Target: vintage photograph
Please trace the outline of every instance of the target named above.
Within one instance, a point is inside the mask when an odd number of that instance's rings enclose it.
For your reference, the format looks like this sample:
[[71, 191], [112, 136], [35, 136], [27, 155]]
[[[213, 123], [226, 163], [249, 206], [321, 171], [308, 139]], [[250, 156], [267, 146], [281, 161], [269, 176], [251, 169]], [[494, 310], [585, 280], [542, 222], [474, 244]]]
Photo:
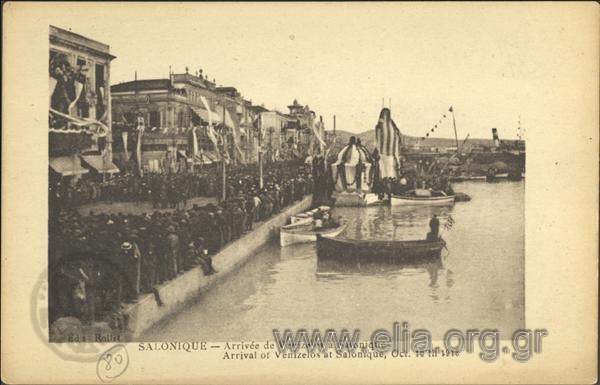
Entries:
[[598, 302], [598, 156], [600, 116], [600, 9], [596, 3], [538, 2], [178, 2], [40, 2], [8, 2], [3, 6], [2, 289], [2, 382], [12, 383], [394, 384], [595, 383], [597, 376]]
[[[506, 65], [511, 55], [529, 55], [515, 47], [468, 36], [470, 31], [453, 31], [465, 39], [442, 39], [403, 53], [397, 51], [420, 30], [381, 21], [361, 21], [367, 31], [340, 45], [344, 32], [324, 41], [320, 32], [291, 28], [275, 33], [259, 26], [246, 35], [243, 22], [234, 33], [226, 20], [207, 31], [192, 15], [165, 31], [144, 23], [118, 27], [109, 20], [93, 25], [78, 23], [49, 26], [49, 108], [48, 195], [49, 337], [51, 342], [95, 341], [270, 340], [275, 329], [301, 330], [358, 329], [365, 338], [400, 321], [441, 338], [448, 329], [495, 329], [508, 337], [524, 326], [524, 204], [528, 110], [519, 89], [506, 86], [508, 80], [518, 84], [520, 75]], [[259, 38], [259, 51], [238, 55], [235, 50]], [[458, 70], [475, 49], [479, 65]], [[200, 39], [180, 40], [178, 35], [189, 27]], [[337, 21], [321, 28], [340, 27]]]

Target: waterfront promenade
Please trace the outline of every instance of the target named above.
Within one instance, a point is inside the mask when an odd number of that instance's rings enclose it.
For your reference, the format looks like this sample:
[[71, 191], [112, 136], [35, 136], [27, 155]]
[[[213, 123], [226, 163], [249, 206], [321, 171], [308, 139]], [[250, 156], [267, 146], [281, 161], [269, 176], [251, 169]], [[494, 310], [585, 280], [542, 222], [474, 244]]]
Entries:
[[277, 234], [280, 227], [287, 221], [290, 216], [306, 210], [312, 205], [312, 195], [308, 195], [298, 202], [283, 210], [279, 213], [264, 221], [256, 223], [254, 229], [225, 247], [213, 257], [213, 265], [217, 274], [205, 275], [200, 265], [191, 269], [176, 278], [158, 286], [154, 294], [146, 294], [141, 296], [136, 303], [127, 305], [123, 309], [127, 326], [127, 339], [131, 341], [144, 340], [141, 336], [154, 326], [183, 309], [185, 305], [197, 299], [199, 295], [208, 290], [216, 283], [224, 280], [255, 255], [255, 251]]

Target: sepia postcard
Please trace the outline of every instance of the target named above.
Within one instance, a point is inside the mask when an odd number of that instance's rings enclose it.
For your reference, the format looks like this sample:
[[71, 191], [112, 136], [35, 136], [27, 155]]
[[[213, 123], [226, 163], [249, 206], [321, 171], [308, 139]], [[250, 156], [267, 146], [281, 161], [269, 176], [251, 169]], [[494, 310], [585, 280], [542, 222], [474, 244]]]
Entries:
[[594, 2], [179, 2], [8, 2], [3, 3], [2, 254], [2, 381], [10, 384], [53, 383], [446, 384], [595, 384], [598, 373], [598, 230], [600, 11]]

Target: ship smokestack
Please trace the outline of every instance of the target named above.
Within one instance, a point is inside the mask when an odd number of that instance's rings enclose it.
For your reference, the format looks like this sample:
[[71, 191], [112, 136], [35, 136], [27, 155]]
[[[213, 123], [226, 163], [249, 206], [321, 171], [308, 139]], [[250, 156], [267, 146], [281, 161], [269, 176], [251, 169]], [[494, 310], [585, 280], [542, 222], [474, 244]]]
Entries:
[[496, 128], [492, 128], [493, 142], [493, 146], [497, 148], [500, 144], [500, 141], [498, 136], [498, 132]]

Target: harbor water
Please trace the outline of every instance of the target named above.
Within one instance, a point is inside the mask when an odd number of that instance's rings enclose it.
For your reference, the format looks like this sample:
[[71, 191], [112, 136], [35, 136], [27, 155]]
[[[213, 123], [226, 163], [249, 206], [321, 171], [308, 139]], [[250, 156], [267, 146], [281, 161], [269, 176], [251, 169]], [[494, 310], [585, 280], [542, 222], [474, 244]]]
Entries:
[[[338, 330], [359, 330], [366, 339], [377, 329], [392, 331], [394, 322], [409, 322], [411, 331], [427, 328], [437, 340], [450, 329], [465, 331], [469, 329], [498, 329], [502, 338], [509, 338], [515, 330], [524, 327], [524, 202], [525, 182], [508, 182], [488, 183], [476, 181], [453, 184], [456, 190], [469, 194], [473, 200], [440, 207], [403, 207], [335, 208], [334, 215], [343, 217], [349, 224], [342, 236], [361, 239], [425, 239], [430, 218], [436, 213], [440, 218], [442, 234], [448, 245], [440, 260], [421, 264], [405, 265], [376, 264], [344, 266], [330, 262], [318, 263], [315, 244], [302, 244], [281, 248], [276, 240], [266, 245], [241, 268], [181, 312], [141, 336], [143, 341], [176, 341], [203, 340], [207, 341], [272, 340], [274, 329]], [[444, 225], [450, 221], [454, 223], [448, 230]]]

